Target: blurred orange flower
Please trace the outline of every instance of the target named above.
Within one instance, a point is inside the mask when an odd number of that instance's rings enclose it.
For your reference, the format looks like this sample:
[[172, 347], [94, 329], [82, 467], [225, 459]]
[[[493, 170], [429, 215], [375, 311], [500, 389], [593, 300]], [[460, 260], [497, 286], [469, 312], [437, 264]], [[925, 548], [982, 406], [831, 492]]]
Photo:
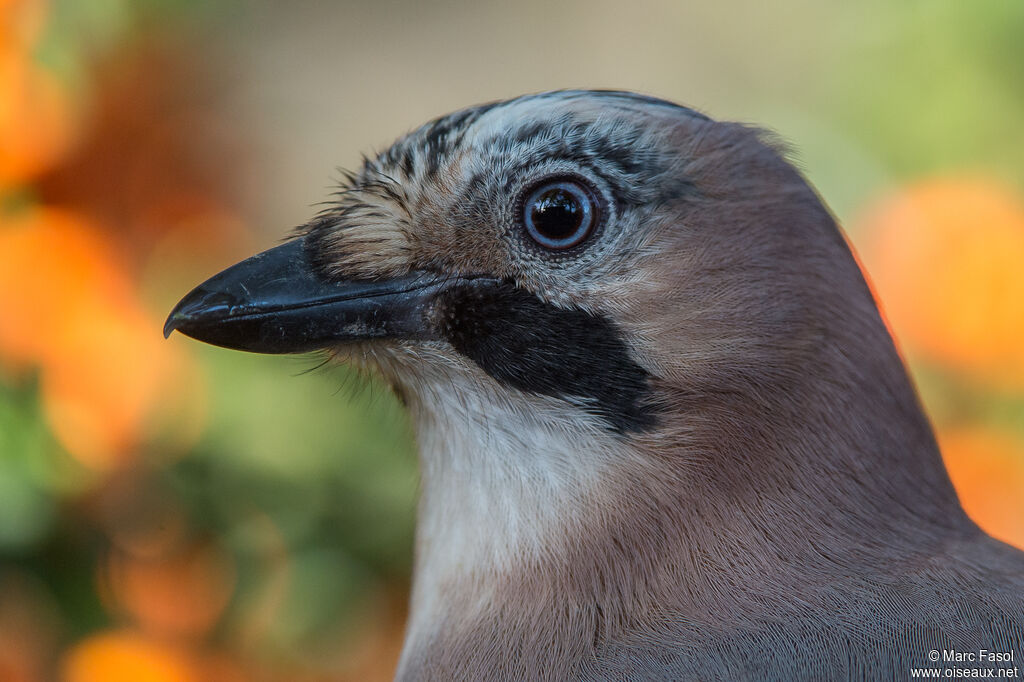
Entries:
[[865, 229], [861, 253], [895, 335], [911, 354], [919, 353], [933, 361], [1005, 386], [1024, 387], [1024, 228], [1024, 202], [1010, 190], [990, 181], [951, 178], [926, 181], [911, 185], [875, 207], [863, 221]]
[[[11, 40], [4, 34], [5, 41], [0, 43], [0, 187], [22, 184], [49, 168], [67, 152], [74, 142], [78, 127], [78, 117], [74, 111], [75, 104], [54, 74], [34, 61], [30, 55], [17, 40]], [[9, 27], [5, 27], [3, 34], [9, 33]]]
[[1011, 436], [976, 427], [947, 431], [938, 433], [945, 463], [966, 512], [977, 524], [994, 537], [1024, 550], [1024, 446]]
[[199, 682], [199, 677], [187, 655], [177, 649], [158, 640], [128, 631], [96, 634], [75, 645], [64, 659], [62, 669], [62, 682]]
[[34, 208], [3, 219], [0, 225], [0, 369], [19, 371], [31, 366], [40, 366], [43, 408], [58, 439], [71, 454], [93, 468], [104, 469], [127, 461], [147, 434], [148, 425], [157, 409], [180, 398], [195, 372], [174, 346], [162, 342], [158, 322], [145, 313], [105, 234], [82, 218], [58, 209]]
[[45, 0], [0, 0], [0, 48], [6, 46], [12, 50], [28, 51], [38, 40], [49, 13], [49, 3]]
[[227, 554], [214, 545], [185, 548], [170, 555], [157, 558], [145, 558], [117, 552], [107, 561], [106, 587], [119, 608], [131, 614], [144, 630], [164, 635], [202, 637], [213, 628], [230, 600], [234, 586], [234, 567]]

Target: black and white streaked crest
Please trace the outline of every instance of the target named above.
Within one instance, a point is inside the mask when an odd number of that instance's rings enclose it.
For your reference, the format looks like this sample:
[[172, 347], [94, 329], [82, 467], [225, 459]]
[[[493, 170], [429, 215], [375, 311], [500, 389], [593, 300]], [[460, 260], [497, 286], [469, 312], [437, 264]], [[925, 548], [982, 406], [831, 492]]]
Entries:
[[[529, 95], [509, 100], [492, 102], [461, 110], [436, 119], [399, 140], [375, 160], [369, 163], [379, 168], [400, 169], [403, 177], [407, 179], [433, 175], [446, 164], [462, 144], [469, 128], [485, 114], [493, 110], [512, 107], [518, 104], [557, 101], [570, 102], [575, 99], [599, 100], [613, 108], [616, 102], [667, 107], [690, 116], [707, 118], [694, 110], [660, 99], [623, 91], [582, 91], [568, 90]], [[574, 121], [571, 116], [567, 116], [553, 129], [549, 121], [520, 121], [520, 126], [509, 131], [507, 140], [529, 148], [533, 139], [542, 138], [548, 141], [549, 149], [556, 139], [564, 142], [563, 152], [571, 150], [586, 139], [586, 124]], [[607, 161], [616, 159], [627, 170], [636, 163], [634, 155], [625, 153], [625, 148], [610, 156], [603, 156], [602, 152], [607, 152], [612, 140], [591, 138], [592, 148], [574, 151], [578, 157], [589, 158], [601, 156]], [[621, 148], [627, 140], [617, 141]]]

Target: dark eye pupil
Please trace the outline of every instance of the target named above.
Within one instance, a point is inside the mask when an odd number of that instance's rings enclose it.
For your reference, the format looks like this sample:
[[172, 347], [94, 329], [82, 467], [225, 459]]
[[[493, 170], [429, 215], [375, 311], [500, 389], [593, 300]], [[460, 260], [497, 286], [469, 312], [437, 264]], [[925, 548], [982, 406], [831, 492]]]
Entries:
[[568, 249], [581, 243], [589, 236], [598, 220], [598, 206], [592, 189], [586, 184], [569, 179], [549, 180], [537, 186], [524, 202], [521, 219], [528, 234], [536, 242], [547, 249], [558, 250]]
[[584, 212], [577, 198], [565, 190], [558, 188], [554, 188], [544, 192], [537, 197], [531, 209], [533, 226], [543, 235], [555, 240], [569, 239], [579, 228], [584, 218]]

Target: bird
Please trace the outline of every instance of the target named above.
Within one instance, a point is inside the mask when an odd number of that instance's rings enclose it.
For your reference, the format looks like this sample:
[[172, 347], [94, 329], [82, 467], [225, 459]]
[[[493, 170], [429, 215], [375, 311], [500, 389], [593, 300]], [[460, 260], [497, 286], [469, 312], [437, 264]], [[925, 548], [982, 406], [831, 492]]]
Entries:
[[261, 353], [321, 352], [381, 375], [405, 405], [415, 427], [421, 474], [409, 615], [396, 680], [901, 680], [930, 665], [959, 669], [989, 652], [1011, 667], [1024, 658], [1024, 553], [985, 534], [963, 512], [911, 380], [840, 226], [776, 137], [755, 126], [720, 120], [669, 101], [625, 91], [565, 90], [534, 94], [463, 109], [417, 128], [346, 176], [329, 205], [282, 244], [233, 266], [195, 288], [174, 308], [164, 328], [222, 347]]

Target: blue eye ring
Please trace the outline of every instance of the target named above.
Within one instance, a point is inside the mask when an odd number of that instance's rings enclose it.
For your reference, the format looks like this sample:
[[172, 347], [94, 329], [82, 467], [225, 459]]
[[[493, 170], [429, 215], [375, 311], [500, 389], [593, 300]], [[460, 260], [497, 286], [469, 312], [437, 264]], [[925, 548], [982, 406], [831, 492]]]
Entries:
[[533, 241], [547, 249], [554, 250], [565, 250], [578, 245], [588, 238], [598, 223], [599, 215], [599, 203], [592, 189], [576, 179], [563, 177], [545, 180], [539, 183], [526, 193], [521, 210], [521, 219], [527, 233]]

